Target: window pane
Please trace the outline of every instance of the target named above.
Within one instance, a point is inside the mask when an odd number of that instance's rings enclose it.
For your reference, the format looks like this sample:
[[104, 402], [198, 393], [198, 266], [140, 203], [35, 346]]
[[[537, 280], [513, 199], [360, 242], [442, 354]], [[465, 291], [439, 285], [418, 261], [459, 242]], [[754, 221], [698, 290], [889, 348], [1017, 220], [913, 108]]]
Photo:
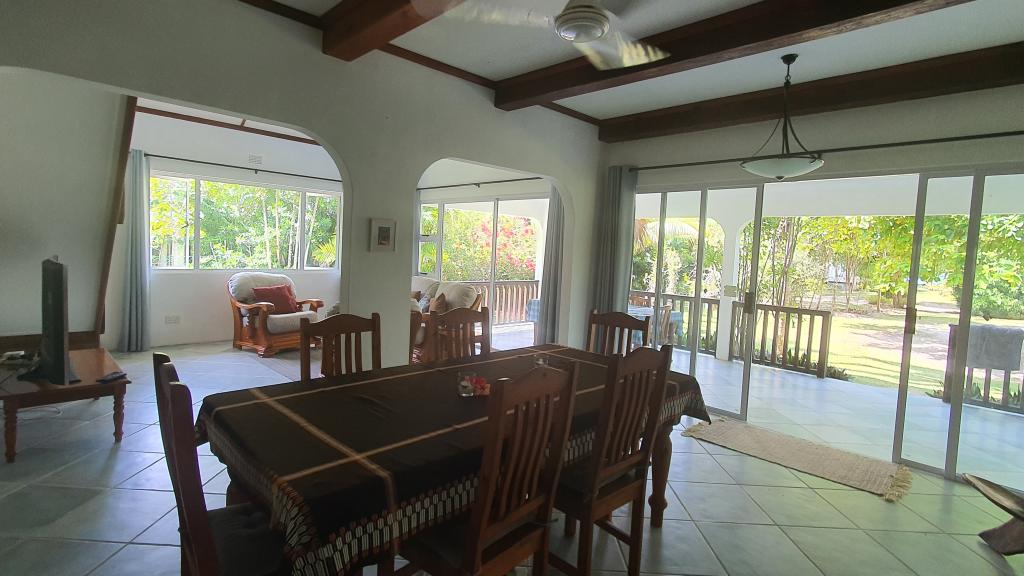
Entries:
[[432, 236], [437, 234], [438, 212], [438, 204], [423, 204], [421, 208], [420, 235], [425, 236]]
[[420, 274], [431, 276], [436, 273], [437, 260], [436, 247], [436, 242], [419, 242], [419, 261], [418, 270]]
[[482, 282], [489, 282], [491, 278], [493, 213], [494, 207], [493, 201], [446, 204], [444, 214], [444, 232], [441, 279], [445, 281]]
[[338, 252], [337, 240], [338, 224], [338, 217], [341, 205], [341, 198], [334, 196], [306, 193], [306, 224], [305, 233], [306, 249], [305, 268], [331, 268], [335, 266]]
[[299, 255], [298, 234], [298, 221], [300, 194], [294, 191], [230, 183], [203, 181], [201, 185], [200, 246], [200, 267], [204, 269], [296, 269]]
[[193, 245], [194, 232], [192, 218], [192, 212], [195, 199], [194, 179], [159, 177], [150, 177], [150, 214], [151, 266], [161, 268], [190, 268], [193, 262]]

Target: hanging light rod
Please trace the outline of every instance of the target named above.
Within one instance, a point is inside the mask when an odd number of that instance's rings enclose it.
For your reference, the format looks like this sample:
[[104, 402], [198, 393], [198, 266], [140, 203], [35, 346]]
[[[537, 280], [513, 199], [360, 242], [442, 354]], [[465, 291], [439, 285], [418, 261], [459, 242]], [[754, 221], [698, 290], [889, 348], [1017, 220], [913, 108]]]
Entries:
[[[754, 175], [773, 178], [780, 181], [789, 178], [804, 175], [820, 168], [824, 163], [820, 153], [812, 153], [802, 144], [792, 124], [789, 103], [789, 91], [791, 87], [791, 67], [798, 57], [794, 52], [782, 56], [781, 60], [786, 67], [786, 73], [783, 86], [783, 113], [765, 142], [752, 156], [759, 158], [741, 162], [740, 167]], [[771, 142], [780, 125], [782, 129], [781, 138], [781, 149], [778, 155], [767, 157], [757, 157]], [[800, 151], [794, 152], [790, 144], [790, 134]]]
[[[833, 148], [816, 151], [817, 154], [829, 154], [922, 145], [936, 144], [989, 139], [1024, 136], [1024, 130], [1011, 131], [977, 134], [958, 136], [887, 143]], [[630, 168], [634, 172], [693, 167], [722, 164], [731, 164], [767, 158], [778, 158], [777, 154], [771, 156], [749, 157], [739, 157], [693, 162], [668, 164]]]
[[484, 185], [500, 184], [529, 181], [541, 180], [544, 178], [538, 177], [526, 177], [524, 178], [487, 181], [456, 184], [417, 188], [418, 191], [422, 191], [444, 189], [463, 187], [470, 187], [474, 186], [478, 188]]

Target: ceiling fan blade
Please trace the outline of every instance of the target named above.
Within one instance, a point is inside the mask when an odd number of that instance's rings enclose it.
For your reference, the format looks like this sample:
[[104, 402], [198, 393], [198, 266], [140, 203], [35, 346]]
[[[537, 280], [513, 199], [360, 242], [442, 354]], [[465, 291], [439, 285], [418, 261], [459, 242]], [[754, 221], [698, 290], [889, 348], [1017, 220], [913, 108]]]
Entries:
[[[467, 0], [456, 7], [444, 13], [444, 17], [467, 21], [516, 26], [522, 26], [542, 28], [554, 28], [554, 16], [535, 10], [530, 10], [495, 2], [489, 2], [481, 0]], [[414, 7], [422, 14], [428, 14], [436, 12], [436, 5], [445, 0], [413, 0]]]
[[670, 54], [661, 49], [633, 38], [625, 33], [613, 28], [608, 34], [597, 40], [586, 43], [573, 44], [598, 70], [605, 70], [630, 67], [651, 63], [666, 58]]

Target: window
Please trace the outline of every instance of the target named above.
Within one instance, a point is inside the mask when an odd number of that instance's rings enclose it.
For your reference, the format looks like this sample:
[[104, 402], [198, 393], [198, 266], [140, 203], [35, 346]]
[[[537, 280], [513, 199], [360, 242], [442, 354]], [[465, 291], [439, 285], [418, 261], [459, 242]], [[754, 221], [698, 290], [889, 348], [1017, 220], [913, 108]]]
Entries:
[[337, 244], [341, 198], [334, 194], [260, 185], [153, 174], [150, 180], [151, 266], [157, 268], [232, 269], [279, 270], [336, 268], [338, 256]]
[[306, 198], [305, 227], [306, 232], [305, 241], [305, 268], [333, 268], [337, 260], [338, 217], [341, 210], [341, 198], [322, 194], [307, 193]]
[[193, 220], [195, 193], [195, 180], [191, 179], [164, 177], [151, 177], [150, 182], [150, 209], [151, 263], [153, 267], [168, 268], [191, 268], [193, 264], [193, 243], [194, 237]]
[[437, 250], [439, 233], [438, 224], [438, 218], [439, 208], [437, 204], [421, 204], [420, 209], [420, 234], [417, 269], [419, 274], [436, 277], [438, 271], [437, 266]]

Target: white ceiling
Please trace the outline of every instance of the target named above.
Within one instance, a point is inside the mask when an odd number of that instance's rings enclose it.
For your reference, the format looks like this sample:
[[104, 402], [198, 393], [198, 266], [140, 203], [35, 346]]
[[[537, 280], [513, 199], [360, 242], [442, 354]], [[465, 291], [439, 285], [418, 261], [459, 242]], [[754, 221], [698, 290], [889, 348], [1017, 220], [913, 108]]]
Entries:
[[977, 0], [973, 2], [790, 47], [594, 93], [561, 100], [560, 104], [600, 119], [635, 113], [781, 86], [786, 69], [779, 59], [782, 54], [796, 52], [801, 56], [793, 68], [793, 82], [797, 83], [868, 70], [1024, 40], [1024, 0]]
[[[794, 82], [799, 83], [1024, 40], [1024, 0], [977, 0], [958, 6], [744, 58], [559, 101], [564, 106], [601, 119], [781, 86], [784, 68], [777, 58], [788, 51], [801, 54], [793, 72]], [[577, 57], [577, 51], [548, 28], [508, 25], [466, 19], [476, 7], [489, 6], [553, 16], [561, 10], [567, 0], [467, 0], [463, 5], [421, 26], [393, 41], [396, 45], [495, 81]], [[639, 38], [753, 4], [754, 0], [634, 0], [623, 18], [623, 28]], [[278, 0], [318, 16], [336, 4], [338, 0]]]

